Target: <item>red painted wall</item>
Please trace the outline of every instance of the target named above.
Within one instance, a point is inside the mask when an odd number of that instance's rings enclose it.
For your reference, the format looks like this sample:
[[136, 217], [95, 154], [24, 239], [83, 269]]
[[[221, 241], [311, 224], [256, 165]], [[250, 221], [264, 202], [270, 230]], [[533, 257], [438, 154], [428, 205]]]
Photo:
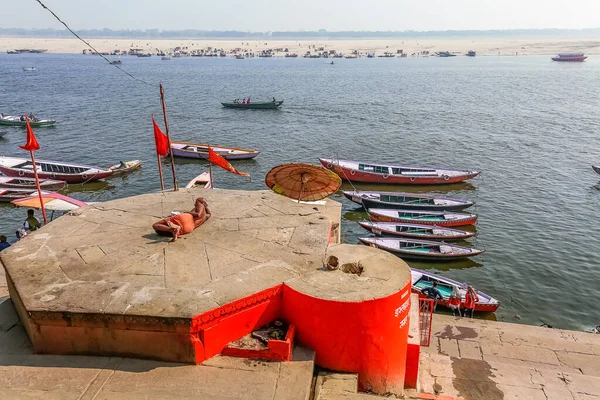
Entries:
[[404, 387], [409, 322], [408, 317], [410, 306], [410, 281], [397, 293], [385, 298], [352, 303], [319, 299], [298, 292], [285, 285], [283, 287], [283, 319], [296, 326], [296, 337], [300, 342], [316, 351], [316, 364], [337, 371], [355, 372], [359, 374], [359, 389], [364, 390], [371, 390], [377, 393], [384, 393], [388, 392], [401, 393]]

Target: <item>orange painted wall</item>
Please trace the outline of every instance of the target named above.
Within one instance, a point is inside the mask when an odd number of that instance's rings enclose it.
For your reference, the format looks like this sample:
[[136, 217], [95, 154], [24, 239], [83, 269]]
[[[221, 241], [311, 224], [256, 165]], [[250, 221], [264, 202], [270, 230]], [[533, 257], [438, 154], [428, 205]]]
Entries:
[[359, 389], [364, 390], [371, 390], [377, 393], [401, 393], [404, 387], [406, 364], [410, 301], [410, 281], [397, 293], [385, 298], [353, 303], [319, 299], [298, 292], [285, 285], [283, 287], [283, 318], [296, 326], [296, 338], [302, 343], [315, 350], [317, 364], [323, 367], [338, 371], [354, 372], [359, 374]]

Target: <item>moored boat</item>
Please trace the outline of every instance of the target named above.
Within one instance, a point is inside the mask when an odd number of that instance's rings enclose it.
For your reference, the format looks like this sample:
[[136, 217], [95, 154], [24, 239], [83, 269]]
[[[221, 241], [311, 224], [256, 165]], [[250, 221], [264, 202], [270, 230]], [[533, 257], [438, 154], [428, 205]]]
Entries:
[[[203, 159], [208, 159], [208, 144], [197, 144], [185, 142], [172, 142], [171, 147], [174, 156], [179, 157]], [[210, 146], [212, 150], [228, 160], [252, 159], [259, 155], [259, 151], [247, 149], [218, 146]]]
[[[10, 116], [4, 115], [0, 117], [0, 125], [11, 126], [21, 126], [26, 127], [26, 121], [21, 121], [21, 117], [15, 116]], [[37, 127], [52, 126], [56, 124], [56, 120], [46, 119], [38, 119], [30, 120], [30, 127]]]
[[373, 246], [396, 254], [402, 258], [426, 260], [446, 261], [459, 259], [478, 255], [484, 253], [484, 250], [476, 249], [442, 242], [403, 238], [373, 237], [362, 237], [358, 239], [364, 244]]
[[586, 60], [587, 58], [584, 53], [559, 53], [556, 57], [552, 57], [552, 61], [565, 62], [582, 62]]
[[466, 54], [466, 56], [470, 57], [474, 57], [476, 56], [476, 52], [472, 50], [469, 50]]
[[477, 220], [477, 215], [464, 213], [456, 213], [440, 211], [399, 210], [395, 209], [370, 208], [368, 212], [372, 220], [379, 222], [389, 222], [414, 223], [428, 225], [433, 225], [447, 227], [471, 225], [475, 224]]
[[[443, 298], [438, 301], [438, 305], [448, 307], [453, 287], [457, 287], [461, 296], [461, 308], [464, 308], [464, 304], [468, 285], [439, 275], [413, 268], [411, 268], [412, 282], [412, 292], [422, 296], [423, 289], [432, 287], [434, 281], [438, 283], [437, 288], [440, 292]], [[475, 311], [482, 312], [495, 312], [500, 306], [500, 302], [492, 297], [476, 289], [479, 299], [475, 304]]]
[[319, 159], [322, 165], [336, 173], [343, 179], [358, 182], [390, 184], [445, 184], [461, 182], [475, 177], [481, 173], [479, 171], [461, 170], [456, 170], [444, 168], [393, 164], [343, 160], [323, 159]]
[[592, 165], [592, 169], [597, 173], [600, 174], [600, 165], [596, 166]]
[[27, 72], [28, 71], [36, 71], [37, 68], [35, 67], [23, 67], [22, 69]]
[[118, 164], [113, 165], [108, 168], [108, 170], [113, 171], [113, 176], [120, 175], [122, 175], [133, 171], [141, 167], [141, 161], [139, 160], [132, 160], [134, 161], [121, 162]]
[[[36, 160], [37, 171], [39, 178], [44, 179], [62, 180], [70, 184], [75, 183], [83, 183], [102, 179], [111, 176], [114, 172], [103, 168], [92, 166], [54, 161], [40, 160]], [[32, 164], [30, 159], [12, 157], [0, 156], [0, 172], [7, 176], [14, 177], [20, 177], [35, 178]]]
[[475, 203], [465, 200], [433, 195], [398, 192], [351, 191], [343, 191], [344, 196], [355, 203], [363, 205], [368, 208], [390, 208], [413, 209], [442, 210], [460, 210], [470, 207]]
[[186, 186], [186, 188], [190, 189], [191, 188], [198, 188], [211, 189], [212, 187], [211, 179], [210, 174], [209, 172], [203, 172], [203, 173], [195, 177], [194, 179], [190, 180]]
[[[36, 182], [34, 178], [10, 177], [2, 176], [0, 179], [0, 188], [25, 189], [37, 190]], [[59, 190], [63, 188], [67, 185], [67, 182], [59, 180], [45, 179], [40, 179], [40, 188], [44, 190]]]
[[10, 202], [14, 200], [19, 199], [25, 198], [34, 195], [32, 194], [37, 194], [37, 189], [23, 189], [5, 188], [0, 190], [0, 202]]
[[437, 226], [404, 223], [360, 221], [358, 223], [364, 228], [376, 235], [389, 235], [426, 240], [463, 240], [475, 235], [475, 233], [467, 231]]
[[239, 102], [221, 102], [222, 105], [227, 108], [253, 109], [275, 109], [279, 107], [283, 104], [284, 100], [278, 100], [280, 101], [258, 102], [243, 103]]

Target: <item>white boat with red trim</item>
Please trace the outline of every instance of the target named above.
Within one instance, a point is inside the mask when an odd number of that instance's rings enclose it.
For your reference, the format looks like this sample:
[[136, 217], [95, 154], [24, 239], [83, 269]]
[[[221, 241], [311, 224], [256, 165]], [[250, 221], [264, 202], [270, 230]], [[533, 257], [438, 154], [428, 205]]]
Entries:
[[475, 235], [475, 232], [471, 232], [457, 229], [429, 225], [404, 223], [384, 222], [358, 221], [358, 223], [365, 229], [376, 235], [387, 235], [426, 240], [463, 240]]
[[443, 261], [447, 261], [474, 256], [484, 253], [484, 250], [476, 249], [443, 242], [419, 240], [415, 239], [379, 237], [360, 237], [359, 240], [364, 244], [373, 246], [396, 254], [402, 258], [413, 259]]
[[[26, 198], [38, 193], [36, 189], [14, 189], [0, 189], [0, 202], [11, 202], [18, 199]], [[41, 193], [47, 193], [46, 191]]]
[[186, 186], [186, 188], [190, 189], [191, 188], [199, 188], [210, 189], [212, 188], [212, 184], [210, 174], [210, 172], [203, 172], [203, 173], [197, 176], [189, 182]]
[[357, 161], [326, 159], [319, 159], [322, 165], [336, 173], [343, 179], [356, 182], [391, 184], [420, 184], [424, 185], [458, 183], [475, 177], [481, 173], [478, 171], [462, 170], [458, 170], [446, 168], [393, 164]]
[[446, 210], [461, 210], [472, 206], [474, 203], [470, 201], [442, 196], [436, 195], [395, 192], [356, 191], [343, 191], [344, 196], [355, 203], [363, 205], [368, 208], [398, 208], [407, 209]]
[[[37, 190], [36, 182], [34, 178], [8, 177], [4, 176], [0, 176], [0, 188], [15, 189], [28, 189]], [[40, 179], [40, 188], [44, 190], [59, 190], [63, 188], [67, 185], [67, 182], [59, 180], [45, 179]]]
[[[39, 178], [44, 179], [62, 180], [70, 184], [75, 183], [81, 183], [99, 180], [113, 175], [114, 171], [94, 166], [44, 160], [36, 160], [37, 173]], [[14, 157], [0, 156], [0, 172], [6, 176], [17, 177], [35, 178], [33, 167], [30, 159]]]
[[471, 225], [475, 224], [477, 220], [477, 215], [473, 214], [438, 211], [408, 210], [370, 208], [368, 212], [372, 220], [380, 222], [418, 223], [417, 224], [449, 227]]

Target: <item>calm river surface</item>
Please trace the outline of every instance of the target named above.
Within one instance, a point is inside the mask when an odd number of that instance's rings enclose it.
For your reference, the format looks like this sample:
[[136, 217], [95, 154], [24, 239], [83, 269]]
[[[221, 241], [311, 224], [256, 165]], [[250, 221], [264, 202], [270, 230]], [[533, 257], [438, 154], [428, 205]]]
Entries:
[[[502, 301], [498, 319], [539, 325], [541, 320], [558, 327], [582, 330], [600, 324], [599, 288], [600, 280], [600, 191], [594, 188], [600, 180], [589, 165], [600, 162], [600, 59], [592, 58], [584, 63], [552, 63], [548, 57], [479, 57], [335, 60], [335, 66], [322, 59], [277, 59], [185, 58], [162, 61], [158, 58], [122, 57], [122, 68], [152, 85], [140, 84], [92, 55], [1, 55], [0, 60], [0, 112], [15, 114], [33, 111], [36, 115], [58, 119], [57, 127], [35, 129], [41, 148], [36, 157], [106, 166], [121, 160], [142, 159], [143, 171], [104, 183], [69, 187], [73, 197], [86, 201], [102, 201], [159, 190], [150, 115], [161, 117], [158, 83], [164, 83], [171, 130], [174, 140], [253, 148], [263, 152], [256, 160], [235, 163], [236, 167], [253, 175], [253, 183], [224, 171], [215, 171], [215, 185], [222, 188], [265, 189], [264, 176], [271, 167], [288, 162], [318, 163], [318, 156], [434, 165], [483, 170], [482, 176], [467, 184], [432, 187], [400, 187], [390, 190], [431, 191], [474, 200], [478, 204], [470, 210], [479, 214], [478, 235], [471, 245], [488, 250], [484, 255], [465, 262], [430, 264], [410, 262], [412, 266], [434, 270], [461, 281], [466, 281]], [[218, 101], [249, 96], [256, 100], [276, 98], [286, 100], [278, 111], [231, 110], [222, 108]], [[343, 203], [343, 232], [345, 241], [353, 244], [364, 231], [354, 222], [367, 216], [339, 194], [332, 197]], [[1, 205], [0, 231], [12, 239], [26, 212]], [[0, 143], [0, 155], [28, 156], [16, 146], [24, 142], [24, 129], [0, 128], [10, 132]], [[202, 172], [207, 164], [199, 162], [176, 161], [180, 184]], [[24, 66], [37, 66], [36, 72], [22, 72]]]

